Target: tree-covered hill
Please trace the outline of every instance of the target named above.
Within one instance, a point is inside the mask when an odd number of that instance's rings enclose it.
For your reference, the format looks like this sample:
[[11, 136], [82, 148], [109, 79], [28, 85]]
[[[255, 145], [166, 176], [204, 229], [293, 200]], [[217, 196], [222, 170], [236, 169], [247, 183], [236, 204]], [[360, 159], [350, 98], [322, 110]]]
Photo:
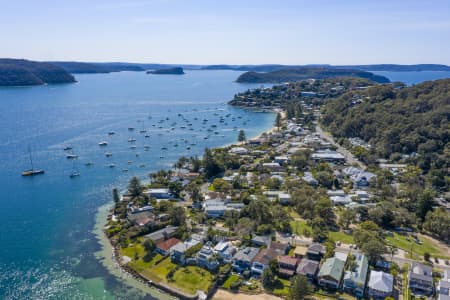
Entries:
[[364, 71], [353, 69], [339, 69], [319, 67], [302, 67], [300, 68], [293, 68], [278, 70], [266, 73], [250, 72], [243, 73], [238, 77], [237, 82], [244, 83], [277, 83], [303, 80], [312, 78], [315, 79], [322, 79], [336, 77], [356, 77], [368, 79], [380, 83], [388, 83], [389, 79], [383, 76]]
[[37, 85], [48, 83], [50, 84], [55, 83], [68, 83], [75, 82], [75, 78], [61, 67], [48, 63], [17, 59], [0, 59], [0, 86], [14, 86]]
[[373, 86], [365, 90], [351, 91], [334, 100], [328, 102], [323, 109], [322, 122], [336, 137], [347, 138], [358, 137], [369, 143], [372, 147], [370, 152], [377, 157], [386, 158], [396, 161], [406, 159], [418, 165], [426, 175], [427, 173], [433, 185], [442, 189], [448, 189], [450, 178], [447, 171], [450, 166], [450, 147], [449, 143], [450, 133], [450, 79], [431, 81], [405, 88], [395, 88], [390, 85], [381, 85]]
[[96, 63], [84, 62], [62, 61], [57, 61], [49, 63], [59, 66], [64, 69], [68, 72], [73, 74], [90, 73], [105, 73], [125, 71], [144, 71], [145, 69], [141, 66], [137, 64], [127, 63]]

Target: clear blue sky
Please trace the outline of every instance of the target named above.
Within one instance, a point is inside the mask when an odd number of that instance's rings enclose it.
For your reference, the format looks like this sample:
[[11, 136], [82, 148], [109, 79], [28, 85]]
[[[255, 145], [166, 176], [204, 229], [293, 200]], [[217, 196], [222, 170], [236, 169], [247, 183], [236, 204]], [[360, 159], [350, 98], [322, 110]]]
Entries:
[[318, 63], [345, 64], [397, 63], [401, 64], [430, 63], [450, 64], [450, 0], [444, 0], [285, 0], [270, 1], [258, 0], [106, 0], [28, 0], [0, 0], [0, 57], [10, 57], [43, 60], [114, 61], [207, 64], [256, 64], [269, 63], [292, 64], [313, 64]]

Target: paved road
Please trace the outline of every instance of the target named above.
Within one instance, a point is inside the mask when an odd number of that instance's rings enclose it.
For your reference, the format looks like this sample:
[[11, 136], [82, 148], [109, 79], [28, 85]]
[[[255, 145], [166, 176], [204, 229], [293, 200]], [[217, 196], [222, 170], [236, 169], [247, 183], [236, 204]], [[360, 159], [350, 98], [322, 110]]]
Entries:
[[331, 135], [323, 131], [323, 130], [318, 123], [316, 126], [316, 133], [318, 133], [320, 137], [321, 138], [329, 142], [336, 147], [338, 152], [344, 155], [348, 164], [357, 164], [360, 168], [364, 170], [366, 169], [366, 165], [360, 161], [349, 151], [345, 148], [338, 144]]

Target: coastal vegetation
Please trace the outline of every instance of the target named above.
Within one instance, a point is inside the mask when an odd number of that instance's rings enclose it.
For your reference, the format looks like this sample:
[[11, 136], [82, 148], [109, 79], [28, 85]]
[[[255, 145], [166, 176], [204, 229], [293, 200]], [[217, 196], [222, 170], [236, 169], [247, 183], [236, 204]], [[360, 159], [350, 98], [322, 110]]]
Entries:
[[0, 59], [0, 86], [16, 86], [39, 85], [46, 84], [69, 83], [75, 82], [75, 78], [65, 70], [60, 67], [50, 63], [40, 62], [18, 59]]
[[264, 73], [260, 73], [251, 71], [244, 73], [238, 77], [236, 81], [240, 83], [278, 83], [303, 80], [312, 78], [317, 79], [323, 79], [333, 77], [356, 77], [368, 79], [380, 83], [385, 83], [389, 82], [389, 79], [383, 76], [364, 71], [353, 69], [332, 69], [324, 67], [303, 67], [301, 68], [294, 68], [282, 69]]

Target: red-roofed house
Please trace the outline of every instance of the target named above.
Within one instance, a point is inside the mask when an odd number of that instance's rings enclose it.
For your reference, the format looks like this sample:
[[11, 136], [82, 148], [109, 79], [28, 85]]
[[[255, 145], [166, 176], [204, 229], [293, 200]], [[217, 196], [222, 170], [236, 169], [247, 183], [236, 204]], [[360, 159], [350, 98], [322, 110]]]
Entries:
[[181, 242], [181, 241], [175, 238], [169, 238], [169, 239], [161, 241], [156, 245], [156, 249], [155, 251], [165, 256], [170, 254], [170, 249], [177, 244]]
[[299, 260], [299, 259], [286, 255], [282, 256], [279, 256], [278, 259], [279, 271], [279, 275], [286, 278], [292, 277], [295, 273]]

